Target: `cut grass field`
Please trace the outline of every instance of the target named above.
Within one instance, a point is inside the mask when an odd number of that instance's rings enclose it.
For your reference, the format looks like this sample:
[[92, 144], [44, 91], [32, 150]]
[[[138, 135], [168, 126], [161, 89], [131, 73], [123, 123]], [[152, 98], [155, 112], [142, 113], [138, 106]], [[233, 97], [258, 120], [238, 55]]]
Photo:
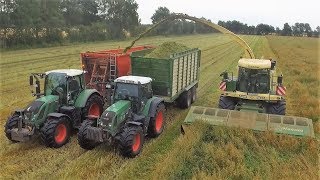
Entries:
[[[170, 105], [166, 113], [167, 119], [166, 129], [160, 137], [148, 140], [145, 144], [141, 155], [133, 159], [126, 159], [122, 157], [112, 148], [102, 145], [91, 151], [87, 151], [80, 148], [77, 143], [76, 136], [72, 136], [70, 144], [58, 149], [52, 149], [44, 147], [38, 137], [28, 143], [11, 144], [5, 137], [3, 131], [6, 118], [14, 109], [26, 106], [32, 99], [28, 86], [28, 75], [32, 72], [42, 72], [53, 69], [66, 68], [80, 68], [79, 52], [125, 47], [130, 41], [112, 42], [89, 43], [70, 46], [48, 48], [1, 52], [0, 71], [0, 80], [1, 84], [0, 93], [0, 118], [0, 179], [7, 178], [48, 179], [64, 178], [68, 179], [74, 178], [127, 179], [186, 179], [239, 178], [243, 179], [254, 178], [270, 179], [283, 178], [319, 179], [319, 143], [315, 140], [305, 138], [299, 139], [288, 136], [277, 136], [269, 132], [261, 133], [255, 133], [251, 131], [218, 127], [211, 127], [198, 123], [191, 127], [188, 135], [180, 136], [180, 126], [188, 111], [182, 110]], [[287, 87], [287, 109], [289, 115], [305, 116], [311, 118], [316, 122], [320, 116], [319, 103], [319, 84], [320, 80], [319, 71], [319, 39], [265, 36], [243, 36], [255, 53], [256, 57], [276, 58], [280, 69], [284, 75], [284, 81]], [[199, 47], [202, 51], [201, 72], [196, 105], [216, 107], [219, 93], [217, 86], [220, 80], [219, 74], [224, 70], [235, 71], [237, 62], [243, 51], [240, 47], [225, 36], [217, 34], [196, 35], [173, 37], [152, 37], [141, 40], [138, 44], [160, 44], [167, 41], [174, 41], [184, 44], [189, 47]], [[319, 133], [319, 123], [315, 123], [315, 129]]]

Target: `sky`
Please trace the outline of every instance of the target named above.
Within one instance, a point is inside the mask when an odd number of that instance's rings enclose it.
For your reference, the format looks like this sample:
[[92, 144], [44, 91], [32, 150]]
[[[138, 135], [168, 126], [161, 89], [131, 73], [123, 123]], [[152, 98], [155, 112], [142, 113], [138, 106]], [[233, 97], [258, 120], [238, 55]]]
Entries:
[[159, 6], [163, 6], [168, 8], [171, 12], [182, 13], [198, 17], [204, 17], [216, 23], [220, 20], [224, 21], [231, 20], [236, 20], [249, 25], [255, 25], [262, 23], [271, 25], [275, 27], [283, 28], [283, 24], [287, 22], [290, 26], [297, 22], [304, 23], [309, 23], [313, 30], [318, 26], [320, 26], [320, 0], [269, 0], [265, 1], [253, 0], [222, 0], [218, 1], [210, 0], [136, 0], [139, 6], [138, 13], [142, 24], [151, 24], [151, 17]]

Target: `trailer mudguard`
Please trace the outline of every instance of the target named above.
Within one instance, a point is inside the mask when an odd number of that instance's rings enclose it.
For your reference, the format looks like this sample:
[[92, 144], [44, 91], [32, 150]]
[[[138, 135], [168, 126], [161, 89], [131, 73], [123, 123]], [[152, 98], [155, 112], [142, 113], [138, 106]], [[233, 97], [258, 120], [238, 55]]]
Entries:
[[86, 103], [88, 99], [91, 95], [96, 94], [100, 96], [101, 96], [99, 92], [95, 89], [86, 89], [82, 91], [79, 95], [75, 102], [75, 105], [73, 106], [78, 107], [82, 108], [85, 107]]
[[194, 87], [198, 87], [198, 81], [195, 81], [191, 83], [191, 84], [186, 87], [185, 86], [184, 92], [189, 90], [193, 87], [196, 86]]

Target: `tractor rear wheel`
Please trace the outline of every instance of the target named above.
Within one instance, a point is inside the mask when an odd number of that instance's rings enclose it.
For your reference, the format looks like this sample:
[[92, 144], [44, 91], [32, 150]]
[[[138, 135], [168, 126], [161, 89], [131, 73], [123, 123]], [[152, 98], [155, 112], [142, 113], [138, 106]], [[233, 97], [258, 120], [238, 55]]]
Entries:
[[88, 139], [87, 138], [88, 128], [92, 126], [93, 125], [93, 121], [87, 120], [85, 120], [81, 125], [81, 126], [78, 133], [78, 143], [81, 147], [85, 149], [90, 150], [94, 149], [98, 144], [99, 146], [99, 144], [92, 141]]
[[70, 126], [68, 121], [66, 117], [62, 117], [58, 118], [51, 118], [47, 120], [47, 121], [41, 129], [41, 137], [43, 141], [46, 146], [54, 148], [58, 148], [64, 145], [69, 141], [70, 137]]
[[179, 107], [183, 109], [189, 108], [191, 104], [192, 98], [192, 93], [190, 88], [189, 90], [182, 93], [178, 99]]
[[197, 90], [196, 86], [195, 86], [191, 89], [192, 93], [191, 103], [195, 102], [197, 96], [196, 93], [196, 88]]
[[5, 125], [5, 134], [8, 139], [13, 142], [18, 142], [13, 140], [12, 139], [10, 130], [14, 128], [18, 128], [19, 116], [20, 115], [15, 114], [9, 118], [8, 119]]
[[283, 99], [283, 101], [280, 101], [276, 103], [270, 104], [268, 105], [267, 109], [267, 113], [270, 114], [285, 115], [286, 111], [286, 103]]
[[165, 110], [165, 107], [163, 103], [160, 103], [157, 108], [155, 116], [150, 119], [150, 121], [148, 129], [148, 135], [151, 137], [156, 137], [160, 135], [163, 131], [165, 123], [165, 118], [164, 114]]
[[234, 110], [235, 108], [235, 103], [232, 98], [223, 96], [220, 96], [219, 103], [219, 108], [224, 109]]
[[84, 108], [83, 107], [82, 115], [82, 119], [86, 119], [88, 115], [89, 116], [94, 116], [98, 117], [102, 114], [103, 110], [103, 98], [100, 96], [96, 94], [92, 94], [88, 99]]
[[132, 158], [138, 155], [141, 151], [143, 146], [144, 140], [144, 136], [143, 132], [142, 127], [138, 126], [128, 126], [130, 127], [126, 127], [120, 135], [120, 139], [119, 148], [121, 154], [126, 157], [130, 157]]

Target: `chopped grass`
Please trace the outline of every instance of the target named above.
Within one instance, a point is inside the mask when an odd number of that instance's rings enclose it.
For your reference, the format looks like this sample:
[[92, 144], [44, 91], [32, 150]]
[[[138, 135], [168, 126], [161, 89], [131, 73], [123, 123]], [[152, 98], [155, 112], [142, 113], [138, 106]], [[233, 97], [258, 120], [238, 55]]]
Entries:
[[163, 59], [169, 58], [171, 54], [185, 51], [189, 49], [191, 49], [182, 44], [175, 42], [166, 42], [160, 45], [144, 57], [152, 58]]

